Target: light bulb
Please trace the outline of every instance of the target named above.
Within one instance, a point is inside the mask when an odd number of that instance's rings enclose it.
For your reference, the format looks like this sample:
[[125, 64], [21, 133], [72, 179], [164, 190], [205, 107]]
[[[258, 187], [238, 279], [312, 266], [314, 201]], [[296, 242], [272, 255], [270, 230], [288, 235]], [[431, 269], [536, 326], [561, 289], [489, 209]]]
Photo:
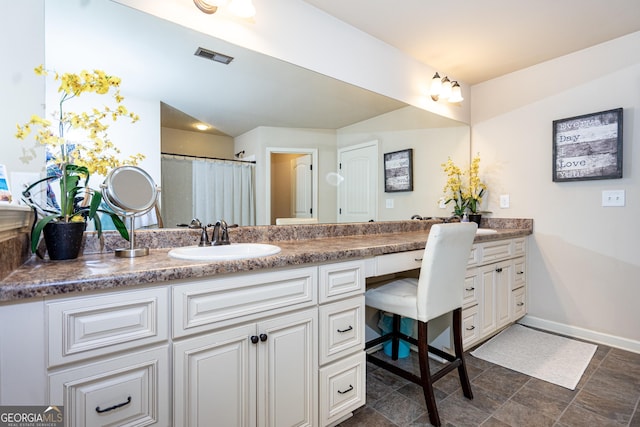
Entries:
[[441, 90], [440, 95], [443, 99], [447, 100], [450, 98], [452, 89], [452, 85], [450, 80], [445, 76], [446, 77], [442, 79], [442, 86]]
[[442, 82], [440, 77], [438, 73], [436, 72], [433, 77], [432, 79], [430, 91], [431, 98], [435, 101], [438, 101], [442, 85]]
[[460, 102], [464, 100], [463, 96], [462, 98], [461, 88], [457, 81], [453, 81], [452, 87], [451, 90], [451, 94], [448, 100], [448, 101], [452, 103], [456, 103]]

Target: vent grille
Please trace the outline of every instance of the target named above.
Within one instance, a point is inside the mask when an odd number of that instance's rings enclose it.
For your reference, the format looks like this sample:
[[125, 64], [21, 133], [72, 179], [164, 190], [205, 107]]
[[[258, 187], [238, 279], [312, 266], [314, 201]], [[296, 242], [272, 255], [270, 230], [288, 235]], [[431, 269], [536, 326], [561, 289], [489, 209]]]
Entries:
[[200, 47], [196, 50], [195, 55], [197, 56], [217, 62], [227, 65], [231, 62], [234, 58], [230, 56], [213, 51]]

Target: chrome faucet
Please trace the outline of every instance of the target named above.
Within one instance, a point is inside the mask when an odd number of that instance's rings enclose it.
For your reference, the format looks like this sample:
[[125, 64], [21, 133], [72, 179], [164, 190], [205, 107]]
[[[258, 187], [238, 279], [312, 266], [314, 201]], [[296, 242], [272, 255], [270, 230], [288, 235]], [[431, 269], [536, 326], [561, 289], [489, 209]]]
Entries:
[[211, 245], [217, 246], [220, 245], [228, 245], [230, 244], [228, 232], [228, 224], [223, 220], [219, 220], [213, 227], [213, 232]]
[[187, 227], [190, 229], [201, 229], [201, 234], [200, 241], [198, 246], [206, 246], [210, 245], [209, 238], [208, 239], [207, 228], [211, 225], [205, 226], [198, 218], [193, 218], [189, 224], [177, 224], [177, 226], [182, 227]]

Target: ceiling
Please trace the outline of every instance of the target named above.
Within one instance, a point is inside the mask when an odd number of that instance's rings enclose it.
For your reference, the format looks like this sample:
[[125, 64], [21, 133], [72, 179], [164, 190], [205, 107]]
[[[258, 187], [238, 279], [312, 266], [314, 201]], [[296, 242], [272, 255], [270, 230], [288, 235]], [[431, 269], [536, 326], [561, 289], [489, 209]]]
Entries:
[[[386, 0], [303, 0], [308, 3], [345, 22], [393, 46], [455, 80], [459, 80], [472, 85], [635, 32], [640, 31], [640, 0], [449, 0], [445, 1], [423, 0], [404, 0], [393, 2]], [[256, 4], [268, 0], [253, 0]]]

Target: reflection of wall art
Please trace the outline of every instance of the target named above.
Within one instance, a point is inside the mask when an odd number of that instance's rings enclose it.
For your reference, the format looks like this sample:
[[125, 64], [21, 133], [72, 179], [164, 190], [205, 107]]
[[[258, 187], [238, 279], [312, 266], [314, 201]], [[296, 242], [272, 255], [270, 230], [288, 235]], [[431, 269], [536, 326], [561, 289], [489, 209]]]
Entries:
[[606, 111], [553, 121], [553, 182], [566, 181], [622, 178], [623, 141], [622, 137], [623, 123], [623, 108]]
[[413, 191], [413, 182], [412, 157], [413, 149], [407, 149], [399, 151], [387, 153], [384, 154], [384, 170], [385, 192], [390, 192]]

